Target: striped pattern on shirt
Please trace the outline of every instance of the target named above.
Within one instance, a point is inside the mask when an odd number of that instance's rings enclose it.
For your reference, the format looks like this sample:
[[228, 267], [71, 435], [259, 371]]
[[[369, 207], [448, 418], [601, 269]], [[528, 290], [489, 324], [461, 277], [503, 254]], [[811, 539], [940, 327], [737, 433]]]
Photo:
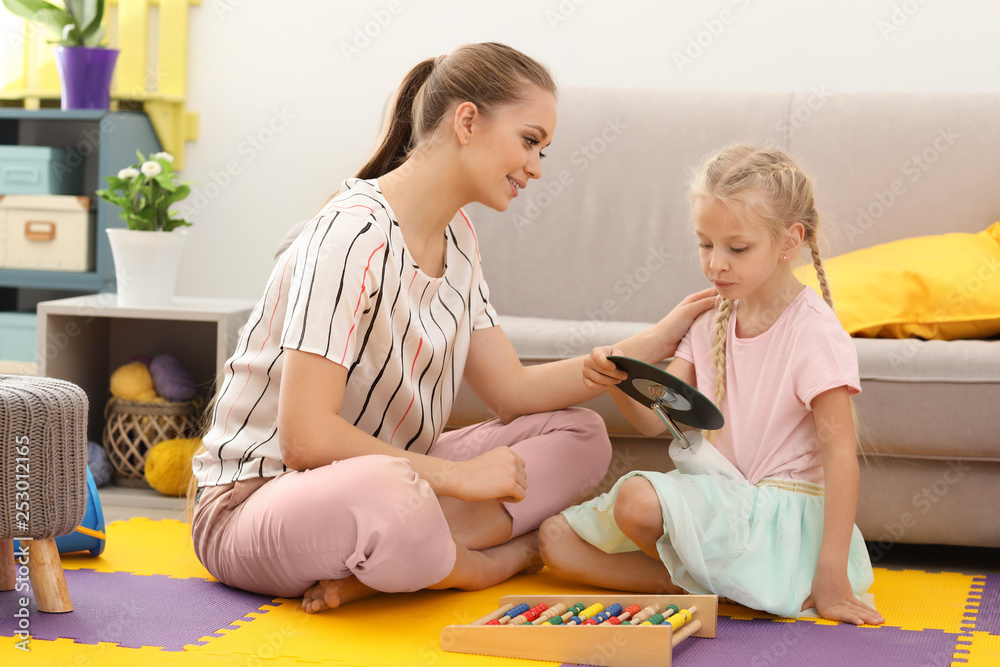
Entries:
[[278, 397], [284, 348], [319, 354], [349, 370], [340, 415], [360, 429], [396, 447], [426, 454], [446, 423], [461, 382], [473, 330], [495, 326], [497, 319], [481, 269], [477, 238], [470, 221], [462, 209], [445, 230], [447, 248], [445, 272], [437, 279], [421, 272], [406, 248], [397, 220], [374, 180], [348, 179], [339, 194], [307, 226], [276, 263], [263, 294], [250, 315], [233, 356], [228, 360], [205, 442], [207, 452], [195, 457], [194, 471], [200, 485], [214, 485], [260, 476], [274, 476], [286, 469], [281, 460], [277, 424]]

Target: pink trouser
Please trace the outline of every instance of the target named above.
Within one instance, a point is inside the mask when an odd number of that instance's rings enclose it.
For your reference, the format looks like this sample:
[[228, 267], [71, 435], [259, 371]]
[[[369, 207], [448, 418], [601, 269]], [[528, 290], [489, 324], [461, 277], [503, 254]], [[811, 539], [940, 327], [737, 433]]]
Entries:
[[[455, 564], [456, 546], [441, 508], [428, 483], [414, 473], [407, 460], [380, 454], [347, 459], [306, 471], [289, 471], [272, 478], [259, 478], [205, 488], [193, 514], [192, 531], [195, 553], [211, 574], [229, 586], [267, 595], [297, 598], [320, 579], [338, 580], [353, 574], [364, 584], [382, 592], [412, 592], [444, 580]], [[566, 508], [591, 491], [602, 480], [610, 463], [611, 449], [605, 426], [598, 414], [580, 407], [521, 417], [504, 426], [498, 419], [442, 434], [428, 454], [451, 461], [468, 460], [497, 447], [508, 446], [524, 460], [528, 486], [524, 500], [503, 504], [513, 521], [512, 537], [537, 529], [543, 520]]]

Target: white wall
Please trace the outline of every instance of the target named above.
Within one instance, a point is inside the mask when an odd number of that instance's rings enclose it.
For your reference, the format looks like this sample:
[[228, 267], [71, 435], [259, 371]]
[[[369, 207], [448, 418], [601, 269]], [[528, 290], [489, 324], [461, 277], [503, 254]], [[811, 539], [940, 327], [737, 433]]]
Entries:
[[187, 204], [194, 211], [179, 294], [256, 298], [270, 271], [275, 244], [295, 221], [309, 216], [365, 158], [378, 133], [383, 105], [403, 75], [419, 60], [447, 52], [465, 42], [504, 41], [550, 66], [559, 84], [693, 89], [872, 91], [1000, 91], [999, 3], [994, 0], [841, 0], [835, 1], [769, 0], [646, 1], [630, 0], [509, 0], [503, 3], [462, 0], [286, 0], [205, 0], [192, 10], [189, 68], [189, 108], [200, 113], [200, 140], [188, 144], [184, 178], [200, 184]]

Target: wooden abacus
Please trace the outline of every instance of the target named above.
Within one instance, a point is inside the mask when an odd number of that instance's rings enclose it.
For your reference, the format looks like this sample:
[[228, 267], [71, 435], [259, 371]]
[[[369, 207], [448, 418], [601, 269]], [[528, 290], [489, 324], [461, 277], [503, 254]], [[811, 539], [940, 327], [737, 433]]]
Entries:
[[[689, 636], [712, 638], [716, 637], [718, 597], [713, 595], [639, 595], [619, 594], [566, 596], [550, 595], [502, 597], [497, 609], [470, 624], [446, 626], [441, 633], [441, 646], [444, 651], [615, 667], [667, 667], [671, 664], [672, 648]], [[657, 625], [622, 625], [607, 621], [592, 625], [575, 622], [570, 628], [568, 622], [552, 625], [537, 617], [545, 612], [536, 608], [541, 604], [550, 609], [562, 603], [566, 609], [562, 616], [568, 616], [574, 604], [588, 608], [598, 604], [610, 609], [617, 602], [624, 608], [637, 603], [647, 619], [652, 615], [649, 606], [665, 612], [670, 604], [690, 612], [683, 626], [675, 616], [673, 625], [665, 620]], [[526, 611], [528, 619], [505, 616], [519, 605], [528, 605], [517, 612]]]

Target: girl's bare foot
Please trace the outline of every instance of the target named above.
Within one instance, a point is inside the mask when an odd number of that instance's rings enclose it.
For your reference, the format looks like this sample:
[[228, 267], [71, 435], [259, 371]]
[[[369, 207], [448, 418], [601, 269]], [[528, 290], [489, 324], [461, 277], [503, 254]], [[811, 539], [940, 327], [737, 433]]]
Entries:
[[352, 575], [344, 579], [338, 580], [320, 580], [305, 592], [302, 602], [302, 609], [307, 613], [315, 613], [329, 609], [336, 608], [344, 604], [373, 595], [378, 592], [362, 584], [353, 574]]

